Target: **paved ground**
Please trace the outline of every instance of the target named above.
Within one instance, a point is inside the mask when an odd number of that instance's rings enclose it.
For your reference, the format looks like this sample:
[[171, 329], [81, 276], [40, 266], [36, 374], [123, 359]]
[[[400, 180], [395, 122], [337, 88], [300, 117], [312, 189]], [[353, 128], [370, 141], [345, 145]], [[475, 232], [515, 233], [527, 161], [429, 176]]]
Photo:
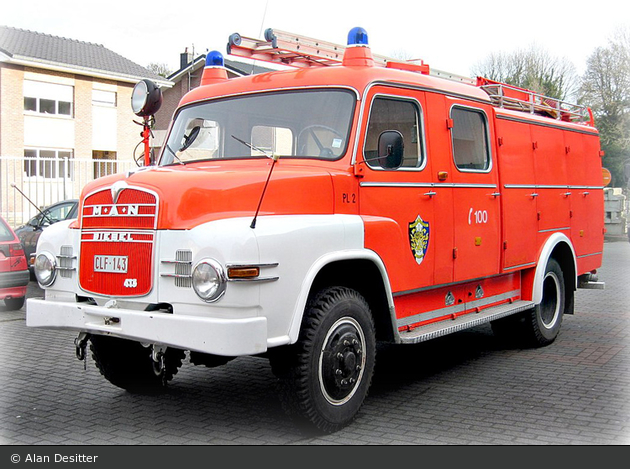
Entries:
[[[265, 359], [240, 358], [221, 368], [209, 369], [185, 362], [166, 395], [149, 397], [129, 394], [109, 384], [99, 374], [90, 358], [86, 367], [74, 358], [73, 333], [25, 328], [24, 311], [8, 312], [0, 306], [0, 445], [156, 445], [205, 444], [234, 445], [374, 444], [391, 445], [487, 444], [504, 445], [630, 445], [630, 287], [628, 272], [630, 261], [630, 244], [624, 241], [605, 244], [605, 261], [599, 277], [608, 284], [606, 290], [578, 290], [576, 298], [576, 315], [565, 317], [559, 338], [551, 346], [540, 349], [505, 349], [485, 326], [416, 346], [391, 347], [380, 351], [373, 388], [355, 424], [333, 435], [311, 436], [295, 426], [282, 412], [275, 390], [275, 380]], [[37, 286], [31, 284], [31, 294], [39, 295]]]

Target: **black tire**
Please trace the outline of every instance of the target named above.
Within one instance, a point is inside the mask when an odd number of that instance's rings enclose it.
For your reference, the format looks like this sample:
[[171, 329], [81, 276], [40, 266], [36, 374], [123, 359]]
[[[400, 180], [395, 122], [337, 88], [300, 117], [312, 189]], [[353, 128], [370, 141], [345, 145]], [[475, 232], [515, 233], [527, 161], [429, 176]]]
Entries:
[[537, 347], [549, 345], [554, 341], [559, 333], [565, 308], [565, 287], [563, 271], [557, 261], [553, 258], [548, 261], [545, 271], [542, 287], [542, 303], [527, 311], [491, 322], [493, 333], [502, 340], [512, 342], [516, 345], [533, 346]]
[[286, 411], [298, 421], [305, 422], [323, 432], [330, 433], [338, 430], [354, 420], [368, 393], [374, 369], [376, 349], [374, 325], [369, 306], [363, 297], [355, 291], [344, 287], [331, 287], [321, 291], [310, 300], [306, 309], [298, 342], [281, 353], [275, 353], [270, 356], [273, 371], [280, 380], [283, 405]]
[[545, 346], [550, 344], [556, 339], [560, 329], [564, 312], [565, 302], [565, 288], [564, 277], [562, 269], [556, 260], [552, 258], [548, 262], [543, 279], [542, 290], [542, 302], [531, 311], [529, 316], [528, 331], [532, 344], [538, 346]]
[[169, 347], [164, 354], [164, 362], [165, 366], [163, 372], [156, 372], [151, 347], [144, 347], [138, 342], [108, 336], [90, 335], [92, 357], [98, 370], [112, 384], [133, 393], [153, 394], [164, 390], [167, 382], [171, 380], [178, 370], [185, 356], [185, 351]]
[[4, 301], [6, 306], [8, 310], [13, 311], [21, 309], [24, 305], [25, 301], [25, 297], [22, 297], [18, 298], [6, 298]]

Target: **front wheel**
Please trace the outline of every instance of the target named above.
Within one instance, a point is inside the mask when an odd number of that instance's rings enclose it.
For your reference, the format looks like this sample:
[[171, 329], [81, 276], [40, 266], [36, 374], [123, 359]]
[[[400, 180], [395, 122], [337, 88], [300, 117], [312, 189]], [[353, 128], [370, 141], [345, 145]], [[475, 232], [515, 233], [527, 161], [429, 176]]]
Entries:
[[281, 381], [283, 404], [288, 413], [309, 423], [324, 432], [334, 432], [351, 422], [356, 416], [368, 392], [374, 369], [376, 347], [374, 325], [368, 304], [358, 292], [344, 287], [331, 287], [323, 290], [313, 297], [307, 306], [299, 339], [297, 343], [282, 354], [272, 355], [272, 368]]
[[185, 351], [173, 348], [166, 349], [163, 359], [164, 365], [160, 371], [152, 358], [152, 347], [145, 347], [138, 342], [109, 336], [91, 335], [90, 339], [91, 343], [90, 348], [96, 366], [104, 377], [111, 383], [130, 392], [144, 394], [151, 394], [163, 391], [167, 383], [177, 372], [185, 356]]

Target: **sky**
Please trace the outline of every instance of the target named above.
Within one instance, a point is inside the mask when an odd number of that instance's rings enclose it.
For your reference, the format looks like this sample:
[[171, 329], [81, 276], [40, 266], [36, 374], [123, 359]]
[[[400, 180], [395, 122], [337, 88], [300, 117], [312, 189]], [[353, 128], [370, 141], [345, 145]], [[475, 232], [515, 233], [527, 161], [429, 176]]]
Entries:
[[547, 51], [551, 56], [569, 59], [580, 75], [584, 72], [588, 56], [599, 46], [605, 46], [617, 28], [630, 28], [630, 4], [625, 0], [600, 0], [596, 2], [581, 0], [530, 0], [526, 2], [453, 0], [389, 0], [375, 1], [317, 0], [309, 2], [298, 0], [241, 0], [163, 1], [22, 0], [3, 3], [0, 9], [0, 25], [9, 26], [99, 44], [143, 66], [153, 63], [166, 64], [171, 71], [178, 70], [180, 54], [187, 48], [197, 55], [212, 49], [225, 53], [229, 35], [236, 32], [247, 37], [262, 38], [265, 29], [271, 28], [345, 45], [348, 31], [357, 25], [366, 29], [373, 53], [407, 59], [421, 59], [435, 69], [472, 77], [472, 68], [491, 53], [510, 52], [535, 46]]

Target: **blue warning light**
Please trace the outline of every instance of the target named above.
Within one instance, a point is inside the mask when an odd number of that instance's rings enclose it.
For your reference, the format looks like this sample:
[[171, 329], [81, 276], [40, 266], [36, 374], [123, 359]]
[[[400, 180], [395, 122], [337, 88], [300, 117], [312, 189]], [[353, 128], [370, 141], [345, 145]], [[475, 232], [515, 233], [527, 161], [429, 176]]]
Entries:
[[351, 29], [348, 35], [348, 40], [347, 45], [350, 46], [359, 45], [364, 46], [368, 46], [368, 36], [367, 32], [364, 28], [358, 27], [354, 27], [356, 28]]
[[212, 51], [207, 53], [205, 66], [208, 67], [222, 67], [224, 66], [224, 62], [223, 55], [218, 51], [214, 50]]

